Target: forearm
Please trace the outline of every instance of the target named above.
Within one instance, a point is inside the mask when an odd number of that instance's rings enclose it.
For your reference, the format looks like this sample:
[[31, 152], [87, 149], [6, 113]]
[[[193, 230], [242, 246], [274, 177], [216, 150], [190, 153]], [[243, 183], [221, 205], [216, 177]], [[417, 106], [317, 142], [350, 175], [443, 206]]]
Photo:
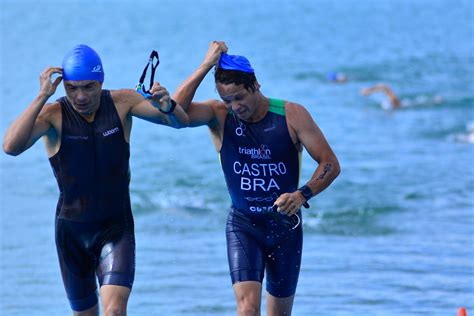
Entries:
[[172, 113], [165, 115], [165, 118], [164, 118], [166, 125], [177, 129], [182, 128], [189, 126], [189, 117], [179, 104], [178, 103]]
[[[303, 187], [294, 192], [290, 192], [280, 195], [273, 205], [278, 207], [275, 209], [279, 212], [290, 216], [295, 214], [300, 210], [302, 206], [309, 207], [308, 200], [321, 192], [330, 185], [332, 181], [336, 178], [339, 173], [339, 165], [335, 156], [333, 160], [322, 161], [314, 173], [310, 181]], [[311, 191], [312, 192], [308, 192], [308, 186]]]
[[365, 94], [368, 95], [378, 92], [385, 92], [385, 91], [384, 87], [378, 86], [373, 86], [375, 87], [366, 88], [365, 90]]
[[340, 172], [340, 167], [337, 158], [333, 157], [335, 158], [325, 160], [320, 162], [317, 169], [316, 169], [311, 178], [306, 184], [311, 190], [314, 196], [325, 190], [334, 180], [338, 176]]
[[27, 149], [34, 129], [36, 120], [47, 100], [48, 96], [44, 94], [39, 94], [27, 108], [8, 128], [3, 141], [3, 149], [7, 154], [14, 155], [18, 155]]
[[385, 93], [390, 100], [390, 101], [394, 106], [398, 106], [400, 102], [398, 98], [395, 94], [390, 88], [386, 87], [384, 90]]
[[212, 67], [214, 65], [206, 63], [203, 63], [197, 68], [195, 72], [184, 81], [177, 89], [173, 95], [173, 99], [179, 104], [180, 104], [183, 110], [187, 112], [192, 101], [194, 97], [196, 91], [200, 84]]

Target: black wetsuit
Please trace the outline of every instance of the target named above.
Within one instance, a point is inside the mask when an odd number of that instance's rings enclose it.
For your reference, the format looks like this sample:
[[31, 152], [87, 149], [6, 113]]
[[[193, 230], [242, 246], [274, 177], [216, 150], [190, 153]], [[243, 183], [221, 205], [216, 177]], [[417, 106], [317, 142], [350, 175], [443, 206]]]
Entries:
[[66, 97], [59, 99], [62, 116], [62, 133], [60, 150], [50, 160], [60, 190], [60, 194], [56, 212], [56, 244], [64, 284], [72, 310], [81, 311], [92, 307], [97, 303], [96, 284], [96, 275], [100, 285], [119, 285], [131, 288], [134, 280], [135, 262], [135, 249], [134, 226], [130, 203], [129, 188], [130, 177], [129, 168], [130, 145], [125, 141], [123, 128], [114, 103], [108, 90], [103, 90], [100, 105], [93, 122], [89, 123], [72, 107]]

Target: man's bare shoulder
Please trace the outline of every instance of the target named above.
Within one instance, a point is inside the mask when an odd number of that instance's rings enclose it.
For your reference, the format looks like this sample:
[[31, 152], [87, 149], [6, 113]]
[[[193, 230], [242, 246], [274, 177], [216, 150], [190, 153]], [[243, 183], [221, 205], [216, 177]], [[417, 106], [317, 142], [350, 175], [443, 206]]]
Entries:
[[227, 113], [228, 112], [228, 108], [226, 107], [225, 103], [219, 100], [213, 99], [206, 101], [208, 105], [212, 107], [216, 113], [220, 113], [223, 112]]
[[209, 99], [209, 100], [198, 102], [193, 102], [193, 106], [194, 108], [205, 107], [212, 109], [214, 116], [218, 117], [221, 116], [225, 116], [228, 111], [228, 110], [224, 102], [214, 99]]
[[308, 111], [304, 106], [300, 104], [295, 102], [285, 101], [285, 113], [288, 119], [292, 120], [295, 119], [297, 120], [306, 117], [310, 116], [310, 115]]
[[120, 89], [118, 90], [110, 90], [111, 97], [120, 116], [123, 119], [130, 114], [131, 109], [145, 100], [143, 96], [134, 90], [132, 89]]
[[110, 93], [113, 100], [116, 105], [123, 104], [135, 104], [143, 100], [143, 95], [142, 97], [139, 93], [132, 89], [120, 89], [116, 90], [110, 90]]
[[57, 122], [61, 117], [61, 104], [57, 101], [54, 102], [45, 104], [38, 117], [39, 119], [52, 123]]
[[229, 110], [225, 104], [224, 102], [217, 100], [210, 100], [209, 103], [211, 107], [212, 107], [216, 117], [222, 124], [223, 122], [223, 121], [227, 115], [229, 111]]
[[212, 117], [209, 122], [208, 125], [211, 130], [220, 130], [224, 124], [225, 118], [228, 112], [228, 109], [223, 101], [215, 100], [215, 99], [212, 99], [201, 102], [194, 103], [193, 107], [199, 107], [201, 106], [210, 108], [212, 112]]

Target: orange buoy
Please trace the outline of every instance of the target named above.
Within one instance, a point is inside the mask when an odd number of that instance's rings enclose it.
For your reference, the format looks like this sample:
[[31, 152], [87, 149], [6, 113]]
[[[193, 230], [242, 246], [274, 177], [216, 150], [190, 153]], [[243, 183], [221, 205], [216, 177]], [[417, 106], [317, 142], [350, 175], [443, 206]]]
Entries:
[[467, 316], [467, 312], [465, 307], [462, 307], [458, 309], [458, 315], [456, 316]]

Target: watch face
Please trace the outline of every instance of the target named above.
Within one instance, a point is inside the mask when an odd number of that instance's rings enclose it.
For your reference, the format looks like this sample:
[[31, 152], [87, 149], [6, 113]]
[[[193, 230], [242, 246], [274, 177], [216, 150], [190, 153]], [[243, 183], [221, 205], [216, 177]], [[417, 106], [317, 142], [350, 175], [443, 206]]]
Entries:
[[312, 193], [311, 189], [307, 186], [306, 185], [304, 186], [299, 189], [304, 197], [307, 199], [311, 198], [312, 197]]

